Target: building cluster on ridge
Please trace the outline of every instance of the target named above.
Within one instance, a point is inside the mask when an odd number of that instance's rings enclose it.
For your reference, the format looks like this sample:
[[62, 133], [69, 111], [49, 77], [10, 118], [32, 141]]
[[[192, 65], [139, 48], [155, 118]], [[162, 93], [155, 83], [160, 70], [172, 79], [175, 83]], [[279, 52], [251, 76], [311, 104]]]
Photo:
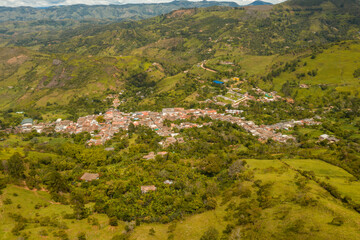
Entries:
[[[263, 90], [259, 88], [252, 88], [252, 92], [253, 91], [259, 96], [254, 96], [249, 93], [250, 92], [241, 93], [242, 89], [231, 87], [227, 87], [228, 92], [227, 90], [226, 96], [220, 95], [218, 95], [204, 101], [202, 102], [209, 103], [213, 103], [217, 105], [224, 106], [230, 103], [232, 107], [236, 108], [240, 105], [244, 105], [247, 106], [248, 101], [252, 101], [263, 102], [263, 103], [268, 102], [280, 101], [281, 100], [288, 101], [288, 99], [284, 98], [283, 98], [275, 91], [270, 92], [266, 92]], [[225, 82], [219, 81], [214, 81], [215, 84], [222, 84]]]
[[[159, 135], [166, 139], [159, 143], [166, 147], [177, 142], [181, 143], [185, 141], [173, 129], [183, 129], [188, 128], [201, 127], [213, 124], [210, 122], [201, 124], [189, 122], [190, 120], [207, 116], [212, 120], [216, 120], [228, 122], [239, 125], [261, 141], [265, 141], [269, 139], [280, 142], [286, 142], [289, 140], [295, 140], [294, 136], [281, 134], [279, 130], [291, 128], [297, 125], [314, 125], [321, 124], [313, 119], [308, 119], [278, 123], [273, 125], [264, 125], [258, 126], [252, 121], [247, 121], [240, 117], [232, 115], [241, 113], [241, 111], [235, 111], [224, 113], [219, 113], [215, 110], [211, 109], [195, 109], [173, 108], [166, 108], [159, 112], [144, 111], [129, 113], [121, 112], [115, 109], [110, 109], [103, 114], [81, 117], [75, 122], [67, 120], [63, 120], [59, 119], [54, 122], [33, 124], [32, 121], [25, 121], [22, 125], [17, 128], [17, 132], [27, 132], [35, 130], [39, 133], [53, 131], [61, 133], [77, 134], [83, 132], [90, 132], [92, 137], [88, 142], [89, 145], [100, 145], [111, 139], [114, 135], [121, 130], [128, 130], [130, 124], [137, 126], [141, 125], [146, 126], [152, 129]], [[171, 122], [177, 120], [183, 120], [179, 125]], [[170, 123], [164, 124], [164, 120], [169, 120]], [[100, 116], [103, 121], [98, 121]]]

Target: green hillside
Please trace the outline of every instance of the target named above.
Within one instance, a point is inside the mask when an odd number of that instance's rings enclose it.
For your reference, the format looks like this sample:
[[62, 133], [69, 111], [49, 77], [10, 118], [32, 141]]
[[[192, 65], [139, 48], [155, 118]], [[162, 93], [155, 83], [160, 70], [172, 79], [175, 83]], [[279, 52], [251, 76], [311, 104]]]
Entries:
[[[312, 83], [313, 87], [306, 91], [328, 93], [316, 87], [325, 82], [329, 89], [335, 88], [340, 91], [351, 91], [355, 96], [358, 82], [352, 75], [357, 66], [344, 64], [345, 70], [339, 64], [335, 69], [326, 63], [326, 59], [335, 59], [342, 56], [350, 62], [356, 59], [356, 53], [349, 55], [350, 50], [335, 48], [328, 44], [335, 41], [358, 38], [358, 12], [346, 12], [348, 8], [338, 9], [329, 2], [323, 3], [321, 8], [308, 8], [291, 5], [297, 2], [291, 2], [273, 6], [261, 6], [241, 8], [218, 7], [180, 10], [161, 16], [137, 22], [128, 22], [105, 25], [85, 25], [69, 30], [60, 30], [53, 34], [47, 31], [43, 34], [35, 33], [20, 34], [15, 41], [6, 41], [1, 51], [9, 58], [3, 59], [2, 102], [1, 107], [5, 109], [14, 108], [42, 107], [48, 103], [66, 104], [73, 99], [75, 89], [78, 96], [88, 95], [93, 98], [103, 99], [109, 88], [115, 91], [124, 90], [125, 82], [133, 76], [137, 76], [143, 70], [144, 78], [153, 83], [154, 91], [145, 94], [145, 99], [127, 99], [131, 108], [133, 100], [149, 108], [153, 105], [154, 99], [165, 98], [160, 101], [166, 103], [175, 102], [181, 105], [192, 100], [201, 84], [195, 79], [199, 77], [208, 80], [234, 76], [249, 78], [255, 81], [263, 80], [283, 65], [299, 60], [309, 65], [302, 67], [298, 64], [296, 71], [276, 76], [270, 85], [269, 81], [256, 83], [269, 89], [276, 89], [279, 93], [286, 81], [295, 81], [303, 83]], [[6, 63], [12, 58], [21, 56], [16, 54], [8, 55], [9, 49], [32, 49], [23, 65]], [[202, 60], [207, 60], [206, 64], [218, 70], [217, 74], [205, 73], [196, 68]], [[162, 89], [168, 89], [167, 84], [174, 85], [177, 81], [176, 96]], [[235, 62], [235, 66], [221, 65], [223, 61]], [[61, 60], [62, 64], [54, 66], [52, 63], [55, 58]], [[296, 93], [301, 97], [304, 90], [290, 92], [291, 97]], [[146, 71], [152, 63], [161, 66], [151, 68], [152, 73]], [[133, 64], [127, 65], [125, 59], [136, 59]], [[337, 74], [342, 74], [342, 84], [337, 81]], [[310, 76], [307, 72], [316, 70], [317, 76]], [[357, 43], [348, 42], [353, 47], [356, 51]], [[21, 84], [27, 79], [32, 83], [25, 85]], [[173, 100], [168, 99], [165, 95], [172, 96]], [[328, 28], [329, 20], [333, 28]], [[129, 97], [134, 88], [130, 88]], [[318, 58], [310, 59], [317, 54]], [[125, 62], [119, 64], [119, 59]], [[183, 71], [188, 71], [185, 77]], [[167, 105], [160, 104], [159, 108]]]

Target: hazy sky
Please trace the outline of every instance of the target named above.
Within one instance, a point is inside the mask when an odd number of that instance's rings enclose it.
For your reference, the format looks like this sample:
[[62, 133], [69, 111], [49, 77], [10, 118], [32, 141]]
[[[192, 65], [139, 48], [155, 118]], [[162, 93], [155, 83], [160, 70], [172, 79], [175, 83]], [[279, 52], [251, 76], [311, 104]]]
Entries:
[[[93, 4], [102, 5], [114, 4], [135, 3], [151, 3], [170, 2], [173, 0], [0, 0], [0, 6], [4, 6], [13, 7], [22, 6], [43, 7], [61, 5], [85, 4], [90, 5], [95, 5]], [[250, 3], [256, 0], [227, 0], [230, 1], [236, 2], [240, 5]], [[277, 3], [285, 0], [263, 0], [268, 2]], [[221, 1], [227, 1], [223, 0]], [[222, 0], [217, 0], [220, 1]]]

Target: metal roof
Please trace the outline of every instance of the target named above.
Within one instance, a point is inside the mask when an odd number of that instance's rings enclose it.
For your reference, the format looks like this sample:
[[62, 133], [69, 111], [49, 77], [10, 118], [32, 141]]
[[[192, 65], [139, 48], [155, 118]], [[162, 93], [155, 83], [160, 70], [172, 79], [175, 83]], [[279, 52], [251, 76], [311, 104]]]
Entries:
[[28, 124], [33, 124], [33, 119], [29, 118], [25, 118], [27, 119], [23, 119], [21, 123], [21, 125]]

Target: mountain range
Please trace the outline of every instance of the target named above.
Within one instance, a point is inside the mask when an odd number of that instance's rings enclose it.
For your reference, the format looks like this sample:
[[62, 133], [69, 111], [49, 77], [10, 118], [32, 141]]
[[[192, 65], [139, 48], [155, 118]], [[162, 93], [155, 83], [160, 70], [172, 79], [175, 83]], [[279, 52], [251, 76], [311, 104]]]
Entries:
[[232, 2], [204, 1], [197, 2], [187, 1], [172, 1], [174, 2], [162, 3], [138, 4], [110, 5], [80, 5], [58, 6], [43, 8], [21, 7], [12, 8], [10, 7], [0, 7], [0, 21], [23, 21], [46, 20], [61, 20], [65, 19], [80, 20], [95, 20], [93, 19], [103, 20], [120, 21], [126, 19], [132, 19], [134, 20], [147, 18], [163, 14], [182, 8], [196, 8], [216, 6], [224, 6], [237, 7], [238, 3]]
[[[183, 0], [181, 1], [175, 1], [164, 3], [131, 4], [115, 5], [87, 5], [81, 4], [75, 5], [57, 6], [41, 8], [25, 7], [0, 7], [0, 22], [19, 21], [53, 20], [61, 20], [68, 19], [80, 21], [83, 20], [106, 20], [110, 21], [133, 20], [143, 19], [171, 12], [171, 11], [183, 8], [198, 8], [216, 6], [240, 7], [236, 2], [226, 1], [202, 1], [196, 2]], [[255, 1], [248, 6], [263, 5], [271, 5], [271, 3], [260, 1]]]

